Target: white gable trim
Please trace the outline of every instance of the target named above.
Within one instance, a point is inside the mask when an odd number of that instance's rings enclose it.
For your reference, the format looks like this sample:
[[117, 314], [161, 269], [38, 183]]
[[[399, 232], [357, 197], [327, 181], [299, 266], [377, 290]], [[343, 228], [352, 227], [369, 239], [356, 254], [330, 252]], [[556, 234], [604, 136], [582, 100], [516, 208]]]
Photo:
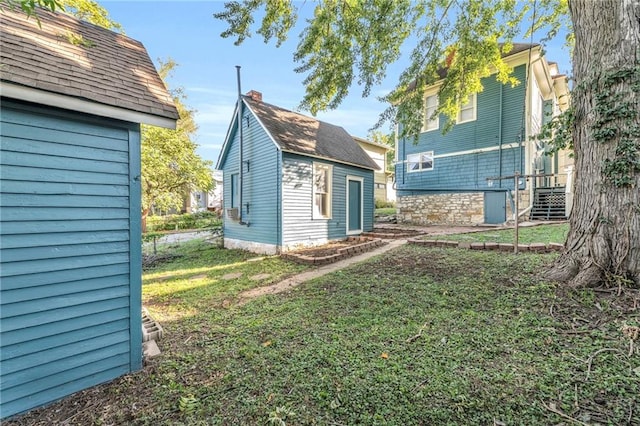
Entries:
[[176, 120], [155, 115], [107, 105], [92, 101], [41, 90], [6, 82], [0, 82], [0, 95], [5, 97], [68, 110], [136, 123], [142, 123], [172, 129], [176, 129]]

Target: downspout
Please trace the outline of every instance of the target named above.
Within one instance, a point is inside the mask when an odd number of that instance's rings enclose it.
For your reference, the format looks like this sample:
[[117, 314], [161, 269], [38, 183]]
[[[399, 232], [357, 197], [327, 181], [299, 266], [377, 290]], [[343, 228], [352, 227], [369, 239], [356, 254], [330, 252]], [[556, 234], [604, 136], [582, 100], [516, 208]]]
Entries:
[[[501, 84], [500, 87], [499, 111], [499, 127], [498, 131], [499, 147], [499, 169], [498, 176], [502, 176], [502, 172], [503, 152], [502, 148], [503, 142], [502, 132], [503, 122], [503, 92], [504, 84]], [[502, 186], [502, 179], [500, 179], [498, 183], [499, 183], [499, 188], [503, 187]]]
[[236, 66], [237, 72], [238, 103], [238, 111], [237, 122], [239, 133], [239, 170], [238, 181], [239, 189], [238, 187], [239, 201], [238, 199], [239, 212], [238, 217], [240, 225], [247, 225], [243, 220], [243, 141], [242, 118], [242, 102], [243, 104], [241, 88], [240, 66]]

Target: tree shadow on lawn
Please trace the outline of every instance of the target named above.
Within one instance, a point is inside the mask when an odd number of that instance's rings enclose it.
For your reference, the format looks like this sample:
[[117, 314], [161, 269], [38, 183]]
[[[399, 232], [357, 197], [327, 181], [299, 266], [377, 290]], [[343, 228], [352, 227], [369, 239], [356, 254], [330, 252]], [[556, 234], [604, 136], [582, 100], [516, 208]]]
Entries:
[[[523, 255], [405, 246], [387, 254], [319, 278], [281, 294], [258, 298], [240, 307], [207, 309], [206, 299], [188, 316], [161, 324], [168, 330], [160, 344], [163, 354], [145, 365], [145, 370], [80, 393], [9, 424], [54, 424], [66, 421], [77, 424], [265, 424], [271, 418], [294, 424], [509, 424], [547, 425], [567, 421], [567, 416], [583, 423], [640, 424], [640, 380], [633, 369], [638, 366], [639, 353], [627, 357], [628, 343], [621, 334], [619, 324], [639, 320], [631, 302], [638, 292], [611, 301], [608, 294], [591, 291], [562, 291], [536, 275], [555, 255]], [[175, 294], [175, 301], [196, 300], [196, 294]], [[578, 317], [586, 320], [590, 328], [580, 327]]]

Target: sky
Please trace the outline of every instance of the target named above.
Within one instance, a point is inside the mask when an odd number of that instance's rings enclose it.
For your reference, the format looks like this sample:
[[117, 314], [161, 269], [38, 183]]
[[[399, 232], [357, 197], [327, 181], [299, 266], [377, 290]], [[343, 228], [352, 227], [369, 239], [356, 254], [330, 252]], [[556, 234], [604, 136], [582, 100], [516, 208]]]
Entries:
[[[126, 35], [143, 43], [155, 64], [170, 57], [178, 64], [168, 82], [171, 88], [182, 88], [186, 96], [185, 104], [196, 111], [195, 120], [199, 127], [194, 141], [199, 145], [198, 153], [205, 159], [216, 162], [230, 123], [237, 96], [236, 64], [241, 66], [241, 89], [244, 94], [253, 89], [263, 93], [263, 101], [288, 109], [296, 110], [304, 95], [303, 74], [296, 73], [293, 55], [303, 23], [301, 19], [284, 44], [277, 48], [274, 42], [265, 44], [261, 36], [255, 36], [236, 47], [231, 38], [224, 39], [220, 35], [227, 27], [226, 22], [214, 19], [213, 14], [223, 10], [224, 1], [147, 1], [97, 0], [109, 13], [111, 19], [121, 24]], [[365, 137], [386, 107], [377, 97], [387, 94], [394, 86], [402, 70], [412, 46], [408, 45], [402, 51], [407, 53], [396, 63], [389, 66], [386, 79], [366, 98], [362, 98], [362, 91], [355, 87], [336, 110], [319, 113], [316, 118], [342, 127], [353, 136]], [[558, 62], [561, 73], [570, 74], [569, 51], [563, 46], [564, 38], [560, 36], [557, 41], [548, 44], [546, 48], [548, 60]], [[311, 15], [314, 6], [312, 1], [298, 3], [300, 16]]]

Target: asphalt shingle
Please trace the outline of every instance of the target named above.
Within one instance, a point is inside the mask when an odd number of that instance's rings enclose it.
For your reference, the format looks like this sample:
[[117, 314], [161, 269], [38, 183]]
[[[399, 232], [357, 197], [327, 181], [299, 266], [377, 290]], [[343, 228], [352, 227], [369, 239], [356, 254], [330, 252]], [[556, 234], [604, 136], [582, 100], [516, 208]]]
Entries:
[[[125, 36], [63, 14], [55, 13], [39, 9], [37, 13], [40, 23], [33, 17], [28, 18], [19, 8], [13, 9], [3, 6], [0, 15], [0, 81], [11, 83], [103, 104], [170, 119], [178, 119], [178, 113], [171, 97], [159, 76], [143, 45], [137, 41]], [[85, 46], [73, 44], [68, 40], [73, 37], [87, 41]]]

